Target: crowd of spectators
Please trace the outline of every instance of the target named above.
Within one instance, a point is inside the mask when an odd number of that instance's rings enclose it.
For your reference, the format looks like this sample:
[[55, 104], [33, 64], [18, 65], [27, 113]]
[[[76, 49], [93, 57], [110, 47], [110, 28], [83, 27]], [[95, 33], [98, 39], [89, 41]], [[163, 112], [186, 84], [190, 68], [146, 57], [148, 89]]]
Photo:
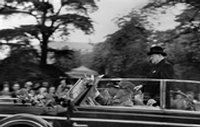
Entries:
[[[11, 85], [10, 86], [9, 82], [5, 82], [2, 84], [2, 88], [0, 91], [0, 98], [19, 98], [23, 98], [23, 103], [26, 103], [26, 99], [28, 101], [32, 101], [32, 103], [40, 105], [45, 105], [45, 102], [46, 104], [48, 100], [55, 102], [55, 99], [67, 98], [67, 92], [70, 88], [73, 85], [71, 84], [66, 84], [66, 80], [64, 79], [62, 80], [60, 80], [60, 82], [57, 86], [51, 85], [46, 81], [39, 83], [34, 83], [31, 81], [27, 81], [22, 85], [18, 84], [20, 83], [15, 83]], [[17, 99], [19, 100], [21, 99]]]

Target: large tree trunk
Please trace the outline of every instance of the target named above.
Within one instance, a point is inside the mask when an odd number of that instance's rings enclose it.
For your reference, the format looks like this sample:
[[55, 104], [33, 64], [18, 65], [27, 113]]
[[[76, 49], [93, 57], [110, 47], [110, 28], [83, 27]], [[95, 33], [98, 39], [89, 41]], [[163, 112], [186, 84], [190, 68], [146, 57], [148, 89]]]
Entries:
[[48, 37], [45, 37], [44, 35], [43, 40], [41, 43], [40, 41], [41, 45], [40, 43], [41, 47], [41, 64], [42, 66], [47, 64], [47, 60], [48, 50]]

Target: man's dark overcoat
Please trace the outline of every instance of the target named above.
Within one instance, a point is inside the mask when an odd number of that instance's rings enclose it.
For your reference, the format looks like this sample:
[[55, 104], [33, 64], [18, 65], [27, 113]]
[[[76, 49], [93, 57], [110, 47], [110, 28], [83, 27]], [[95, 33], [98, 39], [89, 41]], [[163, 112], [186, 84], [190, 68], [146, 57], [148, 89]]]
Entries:
[[[173, 78], [173, 68], [172, 64], [171, 64], [164, 59], [162, 60], [156, 65], [155, 66], [150, 72], [147, 76], [147, 78], [156, 79], [169, 79]], [[148, 82], [145, 86], [144, 84], [143, 91], [144, 92], [148, 93], [150, 98], [153, 98], [157, 95], [159, 95], [159, 89], [160, 89], [158, 81], [157, 83], [153, 82]]]

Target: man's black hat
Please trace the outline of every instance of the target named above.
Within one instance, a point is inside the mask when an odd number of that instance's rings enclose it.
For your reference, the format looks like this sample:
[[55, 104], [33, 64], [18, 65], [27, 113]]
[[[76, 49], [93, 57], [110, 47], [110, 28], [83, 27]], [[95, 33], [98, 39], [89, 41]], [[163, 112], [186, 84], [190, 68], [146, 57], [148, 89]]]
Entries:
[[158, 54], [160, 54], [164, 56], [168, 55], [164, 52], [162, 47], [158, 46], [155, 46], [150, 48], [150, 52], [147, 53], [147, 55]]

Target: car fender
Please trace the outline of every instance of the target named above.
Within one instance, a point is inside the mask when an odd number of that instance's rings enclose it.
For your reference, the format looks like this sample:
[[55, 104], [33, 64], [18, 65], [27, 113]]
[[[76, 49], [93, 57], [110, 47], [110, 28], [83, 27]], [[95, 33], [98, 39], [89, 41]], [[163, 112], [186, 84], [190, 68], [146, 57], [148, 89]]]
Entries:
[[22, 125], [26, 127], [52, 127], [47, 121], [43, 119], [38, 116], [30, 114], [15, 114], [17, 115], [10, 116], [5, 118], [0, 121], [0, 127], [18, 127], [18, 125], [22, 126]]

